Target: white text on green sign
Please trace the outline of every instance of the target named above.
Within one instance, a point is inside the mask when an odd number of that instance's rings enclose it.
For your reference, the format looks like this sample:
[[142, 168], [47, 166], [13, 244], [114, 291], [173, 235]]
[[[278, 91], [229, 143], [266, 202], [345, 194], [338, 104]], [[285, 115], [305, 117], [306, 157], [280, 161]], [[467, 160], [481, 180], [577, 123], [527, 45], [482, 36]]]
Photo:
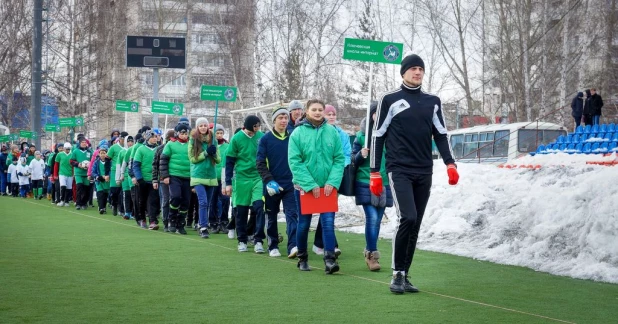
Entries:
[[175, 103], [156, 101], [152, 101], [152, 113], [168, 114], [173, 115], [181, 115], [183, 114], [184, 106], [182, 103]]
[[232, 102], [236, 101], [237, 91], [236, 87], [219, 86], [207, 85], [201, 85], [200, 98], [202, 100], [223, 101], [227, 101]]
[[139, 106], [138, 102], [132, 102], [128, 101], [116, 100], [115, 108], [116, 110], [117, 111], [134, 112], [138, 112], [139, 108]]
[[343, 59], [380, 63], [397, 64], [401, 63], [403, 51], [403, 44], [399, 43], [377, 41], [351, 38], [345, 38]]

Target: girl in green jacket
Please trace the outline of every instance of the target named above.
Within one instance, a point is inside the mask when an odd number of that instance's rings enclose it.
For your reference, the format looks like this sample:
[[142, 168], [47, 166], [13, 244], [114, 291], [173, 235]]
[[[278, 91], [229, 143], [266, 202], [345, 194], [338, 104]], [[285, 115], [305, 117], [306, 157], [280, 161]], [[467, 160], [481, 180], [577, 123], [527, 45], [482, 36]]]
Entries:
[[[288, 151], [288, 161], [293, 177], [293, 182], [296, 189], [313, 194], [314, 198], [319, 198], [320, 188], [324, 188], [324, 195], [336, 194], [333, 190], [338, 188], [342, 180], [345, 159], [340, 138], [336, 129], [327, 123], [324, 117], [324, 103], [316, 98], [307, 102], [304, 119], [294, 131], [290, 137]], [[320, 219], [323, 229], [325, 273], [331, 274], [339, 270], [335, 255], [334, 212], [320, 213]], [[301, 271], [306, 271], [310, 269], [307, 263], [308, 256], [307, 251], [307, 238], [312, 215], [308, 214], [299, 216], [297, 232], [298, 257], [299, 261], [298, 266]]]
[[191, 132], [191, 137], [189, 141], [188, 152], [190, 164], [190, 186], [194, 188], [198, 198], [199, 210], [199, 233], [202, 238], [209, 238], [208, 223], [208, 213], [214, 190], [218, 187], [218, 182], [216, 172], [216, 166], [221, 160], [218, 148], [214, 145], [212, 133], [209, 128], [209, 124], [206, 118], [202, 117], [197, 119], [196, 124], [196, 129]]

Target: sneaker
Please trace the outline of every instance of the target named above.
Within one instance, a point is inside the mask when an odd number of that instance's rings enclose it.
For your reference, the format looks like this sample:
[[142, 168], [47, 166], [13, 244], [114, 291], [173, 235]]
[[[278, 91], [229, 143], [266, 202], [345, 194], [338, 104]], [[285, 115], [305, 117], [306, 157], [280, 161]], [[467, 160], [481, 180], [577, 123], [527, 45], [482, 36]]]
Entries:
[[218, 229], [217, 231], [222, 234], [228, 234], [229, 232], [229, 231], [224, 224], [219, 224]]
[[238, 252], [247, 252], [247, 244], [242, 242], [239, 242], [238, 245]]
[[168, 228], [169, 232], [173, 234], [177, 232], [177, 230], [176, 226], [172, 223], [170, 223]]
[[[199, 227], [199, 225], [198, 224], [194, 224], [193, 226], [193, 230], [196, 231], [198, 231]], [[190, 229], [190, 226], [189, 227]]]
[[230, 230], [229, 229], [227, 234], [229, 239], [235, 239], [236, 235], [235, 234], [235, 230], [233, 229]]
[[81, 206], [77, 205], [76, 208], [76, 210], [81, 210]]
[[416, 287], [409, 281], [408, 276], [405, 276], [404, 288], [405, 292], [414, 293], [420, 292], [418, 291], [420, 290]]
[[324, 251], [323, 248], [320, 248], [314, 245], [313, 244], [312, 250], [315, 254], [320, 255], [324, 255]]
[[99, 215], [100, 213], [101, 215], [105, 213], [105, 210], [104, 209], [100, 209], [99, 211]]
[[261, 242], [256, 242], [254, 248], [254, 252], [260, 254], [264, 253], [265, 251]]
[[170, 232], [170, 231], [167, 225], [165, 225], [163, 231], [166, 232]]
[[126, 213], [123, 217], [124, 220], [129, 220], [130, 218], [131, 217], [127, 214]]
[[297, 247], [293, 247], [291, 250], [289, 255], [288, 256], [289, 259], [293, 259], [297, 257], [298, 252], [298, 248]]
[[143, 221], [143, 220], [139, 222], [141, 228], [146, 229], [148, 228], [146, 221]]
[[213, 225], [211, 226], [210, 227], [210, 233], [214, 234], [218, 234], [219, 232], [219, 225]]
[[87, 206], [86, 205], [82, 205], [84, 206], [81, 206], [82, 211], [83, 210], [87, 210]]
[[270, 257], [280, 257], [281, 255], [278, 249], [274, 249], [270, 251], [269, 254]]
[[60, 201], [62, 202], [57, 203], [57, 206], [62, 207], [64, 206], [64, 202]]
[[177, 227], [176, 233], [183, 235], [187, 235], [187, 233], [184, 227], [185, 226], [181, 226]]
[[154, 222], [150, 222], [150, 224], [148, 228], [150, 230], [158, 230], [159, 228], [158, 224], [157, 224]]
[[113, 216], [117, 216], [118, 212], [118, 210], [117, 206], [113, 206], [112, 209], [112, 214]]
[[209, 238], [209, 232], [207, 227], [202, 227], [201, 229], [200, 227], [199, 233], [200, 237], [205, 239]]
[[342, 253], [340, 249], [336, 247], [334, 251], [335, 251], [336, 256], [339, 257], [341, 254]]
[[402, 272], [398, 271], [393, 277], [390, 284], [390, 291], [396, 294], [403, 294], [405, 290], [405, 285], [404, 276]]

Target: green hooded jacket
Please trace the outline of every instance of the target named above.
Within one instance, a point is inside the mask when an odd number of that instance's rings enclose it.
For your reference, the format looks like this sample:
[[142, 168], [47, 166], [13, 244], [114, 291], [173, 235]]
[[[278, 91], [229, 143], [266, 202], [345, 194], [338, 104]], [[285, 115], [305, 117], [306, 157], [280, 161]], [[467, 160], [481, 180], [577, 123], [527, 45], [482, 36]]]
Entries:
[[338, 132], [335, 128], [324, 121], [317, 128], [305, 119], [294, 131], [290, 137], [288, 151], [288, 162], [293, 175], [293, 181], [294, 185], [299, 187], [306, 192], [310, 191], [316, 187], [322, 188], [327, 184], [332, 186], [338, 190], [342, 180], [345, 160], [343, 152], [342, 145]]

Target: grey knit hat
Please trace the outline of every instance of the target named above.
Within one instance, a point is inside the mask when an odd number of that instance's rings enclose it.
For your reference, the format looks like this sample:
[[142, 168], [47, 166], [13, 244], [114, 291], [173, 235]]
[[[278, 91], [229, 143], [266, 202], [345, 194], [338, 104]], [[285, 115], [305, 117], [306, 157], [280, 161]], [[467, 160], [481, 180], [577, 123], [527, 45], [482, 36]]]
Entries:
[[297, 109], [304, 109], [304, 107], [302, 103], [298, 100], [292, 100], [289, 104], [288, 108], [287, 108], [289, 112], [290, 112]]

